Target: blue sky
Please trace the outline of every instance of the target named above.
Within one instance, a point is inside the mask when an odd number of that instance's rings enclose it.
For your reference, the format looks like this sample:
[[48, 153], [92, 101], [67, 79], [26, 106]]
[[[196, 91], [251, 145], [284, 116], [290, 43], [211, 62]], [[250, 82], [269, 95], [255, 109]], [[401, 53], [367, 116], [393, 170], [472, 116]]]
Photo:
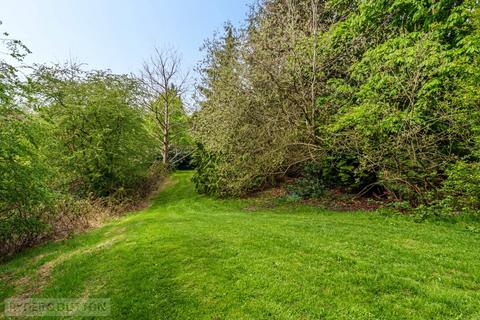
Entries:
[[1, 32], [9, 32], [12, 38], [17, 38], [23, 41], [33, 52], [25, 62], [63, 62], [69, 59], [88, 64], [89, 68], [102, 69], [109, 69], [117, 73], [136, 73], [144, 60], [149, 57], [154, 46], [161, 48], [174, 47], [183, 55], [184, 69], [191, 69], [202, 57], [199, 50], [204, 40], [212, 36], [215, 31], [220, 30], [225, 20], [238, 24], [244, 20], [251, 0], [68, 0], [1, 0], [0, 7]]

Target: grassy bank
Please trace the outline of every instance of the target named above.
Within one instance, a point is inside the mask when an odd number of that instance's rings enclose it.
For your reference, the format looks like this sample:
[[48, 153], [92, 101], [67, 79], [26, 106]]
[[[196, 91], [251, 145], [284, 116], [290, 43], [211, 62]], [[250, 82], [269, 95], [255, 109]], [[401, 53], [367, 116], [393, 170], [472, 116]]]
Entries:
[[33, 249], [0, 266], [0, 304], [8, 297], [77, 298], [111, 298], [113, 319], [346, 319], [479, 319], [480, 313], [480, 236], [457, 225], [426, 223], [419, 224], [402, 217], [383, 217], [374, 213], [344, 213], [323, 211], [317, 208], [302, 206], [270, 209], [246, 210], [249, 200], [217, 200], [197, 195], [190, 180], [191, 173], [179, 173], [174, 175], [166, 189], [154, 201], [149, 209], [112, 222], [101, 228], [68, 240]]

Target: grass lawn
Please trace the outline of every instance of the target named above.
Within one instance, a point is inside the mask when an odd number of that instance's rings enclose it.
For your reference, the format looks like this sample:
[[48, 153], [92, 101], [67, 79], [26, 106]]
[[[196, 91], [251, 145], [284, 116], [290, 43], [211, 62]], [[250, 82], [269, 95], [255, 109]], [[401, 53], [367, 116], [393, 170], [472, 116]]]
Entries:
[[440, 223], [415, 223], [412, 219], [400, 217], [384, 217], [375, 213], [348, 213], [330, 212], [307, 206], [284, 206], [273, 209], [245, 210], [251, 200], [217, 200], [197, 195], [190, 180], [191, 173], [176, 173], [167, 187], [154, 201], [151, 208], [112, 222], [101, 228], [65, 241], [48, 244], [28, 251], [0, 266], [0, 306], [3, 311], [3, 300], [10, 297], [61, 298], [111, 298], [111, 319], [480, 319], [480, 234], [469, 231], [459, 225]]

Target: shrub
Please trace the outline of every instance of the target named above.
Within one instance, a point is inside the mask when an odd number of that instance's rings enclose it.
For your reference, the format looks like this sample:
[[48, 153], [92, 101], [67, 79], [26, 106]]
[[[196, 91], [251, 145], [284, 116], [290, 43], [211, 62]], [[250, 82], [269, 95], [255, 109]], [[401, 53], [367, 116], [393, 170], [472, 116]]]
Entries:
[[219, 157], [211, 152], [207, 151], [202, 144], [198, 144], [195, 152], [192, 159], [192, 164], [196, 169], [195, 173], [192, 179], [195, 185], [197, 192], [204, 194], [219, 195], [221, 194], [220, 183], [218, 172], [217, 164]]
[[304, 169], [303, 177], [297, 180], [296, 180], [294, 184], [288, 186], [288, 190], [290, 194], [306, 199], [307, 198], [318, 198], [325, 194], [326, 188], [323, 179], [323, 167], [316, 163], [311, 163], [306, 165]]
[[439, 192], [443, 195], [442, 205], [457, 212], [468, 211], [473, 211], [480, 210], [480, 163], [476, 162], [470, 163], [459, 161], [447, 171], [447, 178]]
[[87, 198], [77, 198], [69, 194], [59, 194], [48, 206], [38, 203], [32, 207], [20, 209], [10, 210], [5, 214], [0, 215], [0, 257], [5, 258], [21, 250], [48, 240], [65, 238], [71, 235], [96, 226], [102, 223], [110, 217], [120, 216], [126, 212], [134, 211], [145, 206], [147, 198], [158, 189], [160, 183], [168, 173], [163, 164], [159, 162], [153, 165], [143, 179], [139, 181], [134, 191], [128, 191], [120, 189], [109, 197], [100, 198], [91, 196]]

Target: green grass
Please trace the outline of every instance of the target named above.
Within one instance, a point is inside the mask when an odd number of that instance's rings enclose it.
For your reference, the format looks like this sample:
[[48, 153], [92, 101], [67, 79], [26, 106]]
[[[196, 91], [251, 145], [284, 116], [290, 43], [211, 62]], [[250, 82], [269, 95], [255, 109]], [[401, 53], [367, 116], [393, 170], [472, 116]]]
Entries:
[[375, 213], [349, 213], [329, 212], [306, 206], [286, 206], [252, 212], [244, 209], [250, 200], [217, 200], [197, 195], [190, 180], [191, 173], [178, 173], [173, 176], [171, 185], [156, 198], [149, 209], [112, 222], [101, 228], [65, 241], [48, 244], [28, 251], [0, 266], [0, 302], [9, 297], [76, 298], [111, 298], [113, 319], [480, 319], [480, 235], [466, 230], [460, 225], [436, 223], [417, 223], [404, 217], [384, 217]]

